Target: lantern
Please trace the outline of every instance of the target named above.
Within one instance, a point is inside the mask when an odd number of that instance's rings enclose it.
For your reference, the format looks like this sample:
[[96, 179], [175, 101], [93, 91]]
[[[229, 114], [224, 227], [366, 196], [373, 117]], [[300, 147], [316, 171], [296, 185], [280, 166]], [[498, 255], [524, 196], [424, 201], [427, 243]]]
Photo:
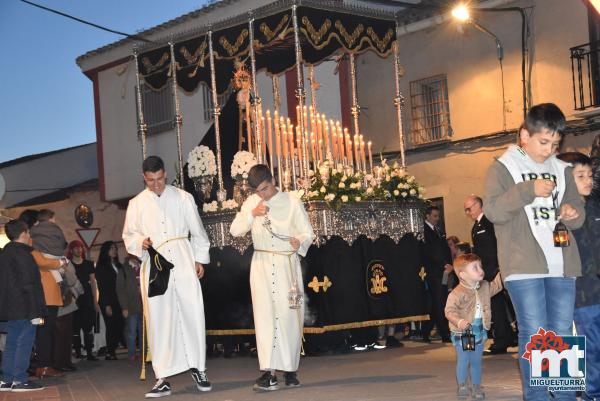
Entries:
[[560, 221], [558, 221], [555, 227], [553, 232], [554, 246], [557, 247], [566, 247], [570, 246], [569, 232], [566, 226]]
[[472, 331], [470, 327], [469, 327], [461, 336], [462, 347], [463, 351], [474, 351], [476, 346], [475, 341], [475, 336]]

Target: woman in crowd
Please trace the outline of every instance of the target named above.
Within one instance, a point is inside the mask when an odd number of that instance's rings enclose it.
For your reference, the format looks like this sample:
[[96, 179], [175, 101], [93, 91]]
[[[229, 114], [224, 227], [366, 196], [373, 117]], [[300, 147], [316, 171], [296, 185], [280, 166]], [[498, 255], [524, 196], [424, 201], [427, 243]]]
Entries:
[[82, 359], [81, 350], [82, 346], [81, 333], [83, 330], [83, 342], [85, 346], [87, 361], [97, 361], [97, 359], [93, 354], [93, 330], [96, 314], [100, 312], [100, 308], [98, 304], [97, 287], [94, 265], [91, 261], [87, 260], [84, 245], [79, 241], [76, 240], [69, 243], [67, 253], [67, 257], [73, 265], [78, 279], [83, 287], [84, 292], [76, 301], [78, 309], [74, 312], [73, 331], [73, 337], [74, 347], [77, 358]]
[[116, 289], [116, 284], [118, 272], [122, 269], [122, 265], [119, 263], [117, 245], [112, 241], [108, 241], [102, 244], [96, 266], [96, 275], [99, 292], [99, 303], [106, 326], [106, 335], [107, 351], [106, 360], [117, 360], [115, 352], [118, 345], [122, 340], [124, 324], [121, 307], [118, 300]]

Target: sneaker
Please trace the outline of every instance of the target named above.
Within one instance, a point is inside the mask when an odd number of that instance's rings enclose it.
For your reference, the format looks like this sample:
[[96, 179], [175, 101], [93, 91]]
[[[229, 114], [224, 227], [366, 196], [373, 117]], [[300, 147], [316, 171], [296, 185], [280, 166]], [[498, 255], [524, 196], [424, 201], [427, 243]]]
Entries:
[[484, 400], [485, 398], [485, 394], [482, 389], [481, 386], [482, 385], [473, 385], [471, 391], [471, 395], [473, 400]]
[[286, 372], [284, 373], [285, 385], [288, 387], [299, 387], [300, 383], [297, 377], [297, 373], [295, 372]]
[[23, 392], [36, 391], [43, 390], [45, 387], [35, 382], [27, 381], [28, 382], [16, 383], [18, 384], [13, 384], [11, 390], [13, 392]]
[[267, 371], [257, 379], [253, 387], [254, 391], [273, 391], [279, 389], [278, 383], [276, 375], [271, 374], [271, 372]]
[[12, 382], [8, 382], [0, 381], [0, 392], [4, 392], [11, 391], [13, 384]]
[[469, 388], [468, 387], [466, 383], [463, 383], [458, 386], [457, 392], [457, 396], [462, 399], [466, 399], [470, 394]]
[[191, 375], [193, 379], [197, 386], [198, 390], [203, 392], [207, 392], [212, 390], [212, 386], [210, 382], [209, 382], [205, 371], [200, 371], [195, 368], [193, 368], [189, 371], [191, 371]]
[[167, 396], [171, 395], [171, 387], [169, 383], [161, 379], [159, 379], [154, 386], [151, 391], [145, 394], [145, 398], [158, 398]]

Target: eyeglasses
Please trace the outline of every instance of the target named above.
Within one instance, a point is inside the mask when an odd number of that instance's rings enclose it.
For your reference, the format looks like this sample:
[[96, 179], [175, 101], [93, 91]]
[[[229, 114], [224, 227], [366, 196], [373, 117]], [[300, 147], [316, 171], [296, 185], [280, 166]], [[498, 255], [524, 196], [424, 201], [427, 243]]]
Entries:
[[471, 210], [476, 204], [474, 203], [469, 206], [464, 208], [465, 213], [467, 213], [467, 214], [471, 212]]

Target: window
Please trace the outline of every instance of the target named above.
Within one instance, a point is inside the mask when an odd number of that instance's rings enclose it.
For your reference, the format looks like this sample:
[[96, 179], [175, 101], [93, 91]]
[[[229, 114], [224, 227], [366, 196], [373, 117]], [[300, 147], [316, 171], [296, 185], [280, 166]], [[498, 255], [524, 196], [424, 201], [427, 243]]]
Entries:
[[412, 146], [416, 146], [424, 144], [446, 140], [452, 135], [450, 123], [447, 83], [447, 79], [445, 75], [439, 75], [433, 77], [410, 82], [411, 114], [411, 124], [410, 141]]
[[[147, 135], [156, 134], [173, 129], [175, 116], [171, 85], [166, 85], [161, 89], [157, 91], [142, 83], [141, 89], [144, 118], [148, 128]], [[137, 100], [137, 91], [136, 93], [136, 102]], [[138, 125], [139, 123], [139, 115], [138, 117]]]
[[[204, 122], [208, 123], [213, 121], [212, 107], [213, 107], [211, 88], [205, 85], [200, 84], [200, 89], [202, 96], [204, 108], [203, 111]], [[233, 91], [233, 87], [231, 84], [223, 94], [217, 95], [218, 100], [222, 109], [225, 105]]]

